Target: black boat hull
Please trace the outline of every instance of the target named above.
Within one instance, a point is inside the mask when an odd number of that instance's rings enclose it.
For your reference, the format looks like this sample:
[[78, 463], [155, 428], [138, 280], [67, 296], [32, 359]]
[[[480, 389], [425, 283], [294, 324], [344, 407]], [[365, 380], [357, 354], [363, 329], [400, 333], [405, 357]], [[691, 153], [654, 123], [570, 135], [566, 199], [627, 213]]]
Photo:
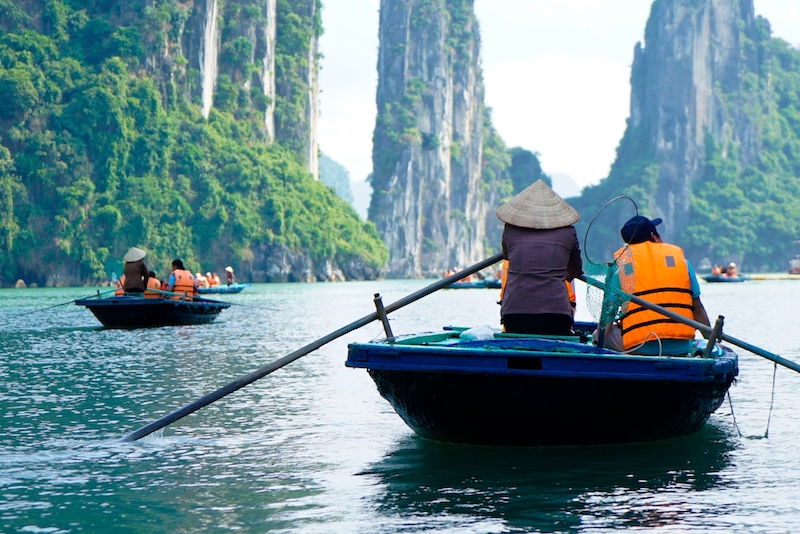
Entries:
[[483, 374], [378, 370], [370, 369], [369, 373], [380, 391], [410, 428], [423, 437], [439, 441], [491, 445], [585, 445], [641, 442], [678, 437], [698, 431], [722, 402], [732, 380], [723, 382], [687, 383], [665, 380], [591, 379]]
[[228, 308], [231, 304], [198, 298], [194, 300], [177, 300], [153, 298], [143, 298], [125, 296], [121, 297], [98, 299], [85, 299], [77, 300], [75, 304], [87, 307], [106, 328], [133, 328], [165, 326], [206, 324], [214, 321], [223, 309]]

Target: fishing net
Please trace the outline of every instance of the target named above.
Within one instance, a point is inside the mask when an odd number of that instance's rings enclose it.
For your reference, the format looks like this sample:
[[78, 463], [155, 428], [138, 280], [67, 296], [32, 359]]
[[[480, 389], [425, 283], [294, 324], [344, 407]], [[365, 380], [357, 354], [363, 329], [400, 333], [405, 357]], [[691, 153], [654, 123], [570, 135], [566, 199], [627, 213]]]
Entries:
[[604, 332], [605, 326], [619, 319], [629, 300], [629, 294], [633, 292], [635, 279], [630, 249], [621, 240], [619, 230], [627, 220], [639, 213], [634, 201], [627, 197], [618, 197], [608, 202], [593, 218], [584, 237], [584, 253], [587, 260], [584, 265], [585, 276], [588, 282], [586, 298], [587, 309], [598, 323], [599, 332]]

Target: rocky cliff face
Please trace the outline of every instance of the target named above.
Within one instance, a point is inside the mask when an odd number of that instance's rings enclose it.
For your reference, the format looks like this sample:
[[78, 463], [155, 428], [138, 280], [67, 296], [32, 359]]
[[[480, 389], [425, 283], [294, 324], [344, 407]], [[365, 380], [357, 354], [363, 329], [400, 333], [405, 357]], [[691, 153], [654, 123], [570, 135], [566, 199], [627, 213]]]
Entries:
[[483, 258], [486, 233], [486, 221], [489, 204], [481, 184], [482, 173], [484, 122], [483, 89], [479, 54], [480, 38], [472, 0], [381, 0], [380, 16], [379, 79], [377, 93], [378, 115], [374, 138], [372, 187], [374, 191], [369, 214], [390, 250], [389, 276], [438, 275], [448, 267], [468, 265]]
[[[181, 5], [173, 19], [163, 27], [164, 40], [148, 58], [147, 66], [150, 71], [159, 75], [165, 84], [165, 96], [173, 82], [188, 98], [199, 102], [206, 119], [212, 107], [233, 112], [240, 120], [256, 113], [263, 117], [262, 131], [267, 141], [278, 141], [291, 147], [301, 162], [318, 178], [317, 143], [319, 107], [318, 61], [318, 37], [321, 30], [318, 0], [291, 2], [284, 0], [229, 0], [223, 3], [218, 0], [194, 0]], [[283, 34], [285, 42], [279, 43], [278, 34]]]
[[743, 87], [743, 71], [756, 71], [758, 59], [754, 48], [743, 45], [757, 39], [753, 0], [657, 0], [653, 5], [645, 35], [645, 45], [636, 44], [631, 81], [632, 85], [631, 110], [626, 135], [620, 147], [616, 166], [621, 166], [645, 155], [657, 164], [656, 184], [651, 206], [644, 206], [650, 215], [665, 219], [664, 238], [673, 241], [690, 224], [691, 185], [701, 173], [709, 134], [719, 146], [738, 146], [738, 157], [745, 166], [757, 161], [760, 144], [758, 129], [743, 110], [752, 97]]

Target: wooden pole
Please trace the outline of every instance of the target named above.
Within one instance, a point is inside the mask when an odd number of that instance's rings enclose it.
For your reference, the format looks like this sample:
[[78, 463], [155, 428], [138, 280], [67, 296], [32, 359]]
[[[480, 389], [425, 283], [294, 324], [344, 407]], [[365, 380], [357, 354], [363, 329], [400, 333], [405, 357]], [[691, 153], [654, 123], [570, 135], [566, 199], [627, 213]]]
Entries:
[[83, 298], [92, 298], [96, 297], [98, 298], [102, 295], [114, 292], [117, 289], [112, 289], [101, 292], [97, 289], [97, 294], [72, 300], [58, 304], [37, 309], [21, 314], [15, 316], [20, 317], [24, 316], [41, 311], [74, 303], [78, 300], [80, 300]]
[[[712, 336], [713, 331], [711, 327], [688, 318], [645, 300], [619, 290], [619, 294], [641, 306], [657, 312], [674, 320], [688, 325], [693, 327], [708, 337]], [[800, 364], [792, 361], [748, 343], [728, 335], [720, 332], [719, 339], [728, 342], [790, 369], [800, 373]], [[582, 275], [577, 278], [588, 284], [601, 289], [605, 290], [605, 284], [592, 278]]]
[[[370, 323], [378, 319], [378, 313], [374, 312], [322, 337], [311, 343], [295, 351], [192, 402], [124, 436], [120, 441], [127, 442], [135, 441], [156, 431], [246, 386], [321, 347], [330, 342]], [[453, 283], [463, 277], [472, 274], [490, 266], [503, 259], [501, 252], [453, 275], [444, 278], [385, 307], [387, 314], [395, 311]]]
[[394, 338], [382, 300], [382, 299], [379, 293], [374, 293], [374, 302], [376, 309], [377, 315], [383, 326], [387, 339], [390, 343], [394, 343]]

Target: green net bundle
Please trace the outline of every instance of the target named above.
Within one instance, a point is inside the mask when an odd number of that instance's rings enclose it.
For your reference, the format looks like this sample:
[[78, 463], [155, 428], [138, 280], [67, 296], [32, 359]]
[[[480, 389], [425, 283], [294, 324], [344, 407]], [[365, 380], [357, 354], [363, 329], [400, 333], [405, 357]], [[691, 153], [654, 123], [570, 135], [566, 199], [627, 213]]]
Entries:
[[[630, 249], [626, 246], [618, 251], [615, 261], [608, 263], [600, 263], [588, 262], [584, 266], [585, 276], [588, 282], [586, 301], [588, 309], [598, 323], [598, 327], [602, 330], [609, 324], [619, 319], [624, 312], [632, 292], [635, 278], [632, 268]], [[628, 276], [620, 277], [620, 269], [624, 269]]]

